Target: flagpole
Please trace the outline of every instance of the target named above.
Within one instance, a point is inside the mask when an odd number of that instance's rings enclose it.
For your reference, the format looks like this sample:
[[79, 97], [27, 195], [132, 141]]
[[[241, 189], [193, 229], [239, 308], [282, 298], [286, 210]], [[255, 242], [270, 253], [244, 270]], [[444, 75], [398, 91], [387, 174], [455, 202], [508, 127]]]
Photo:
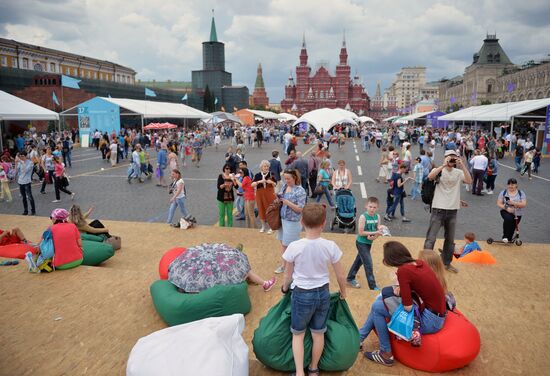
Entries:
[[[61, 112], [65, 111], [64, 110], [64, 99], [63, 86], [63, 82], [61, 85], [62, 97], [61, 108]], [[61, 134], [61, 121], [65, 122], [64, 121], [64, 117], [58, 122], [59, 124], [59, 131]]]

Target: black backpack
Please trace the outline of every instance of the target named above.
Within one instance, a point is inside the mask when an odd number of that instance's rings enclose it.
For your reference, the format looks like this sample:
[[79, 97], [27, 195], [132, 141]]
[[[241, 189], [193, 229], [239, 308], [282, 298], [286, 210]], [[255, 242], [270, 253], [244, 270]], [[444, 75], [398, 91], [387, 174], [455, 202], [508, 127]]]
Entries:
[[423, 181], [421, 189], [421, 197], [423, 202], [431, 207], [433, 200], [435, 192], [436, 186], [439, 182], [439, 180], [441, 176], [441, 171], [436, 177], [434, 180], [426, 179]]

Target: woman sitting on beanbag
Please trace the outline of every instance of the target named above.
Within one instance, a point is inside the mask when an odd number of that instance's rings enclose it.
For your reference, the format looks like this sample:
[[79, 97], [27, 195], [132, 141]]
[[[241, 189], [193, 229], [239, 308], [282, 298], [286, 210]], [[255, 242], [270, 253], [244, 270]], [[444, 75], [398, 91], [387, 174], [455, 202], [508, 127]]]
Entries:
[[88, 224], [87, 219], [95, 207], [91, 206], [87, 212], [83, 214], [80, 207], [77, 205], [72, 205], [70, 209], [69, 222], [74, 224], [80, 232], [97, 235], [105, 235], [109, 238], [109, 233], [108, 229], [104, 227], [100, 228], [93, 227]]
[[[394, 287], [394, 294], [401, 297], [405, 311], [410, 312], [413, 308], [412, 291], [423, 301], [422, 307], [418, 307], [420, 312], [420, 332], [424, 334], [436, 333], [442, 329], [445, 321], [447, 311], [444, 290], [436, 275], [427, 263], [421, 260], [414, 260], [409, 251], [402, 243], [395, 241], [389, 241], [383, 245], [383, 261], [384, 265], [397, 268], [398, 287]], [[365, 352], [363, 356], [372, 361], [387, 366], [392, 366], [394, 362], [390, 341], [389, 333], [386, 320], [391, 317], [380, 295], [373, 304], [366, 322], [360, 330], [360, 339], [364, 340], [375, 328], [380, 342], [380, 349], [370, 352]]]
[[69, 269], [78, 266], [82, 263], [83, 258], [82, 243], [78, 229], [73, 223], [69, 223], [68, 220], [69, 214], [67, 210], [59, 208], [58, 209], [54, 209], [50, 217], [53, 224], [51, 228], [55, 254], [52, 263], [55, 268], [62, 270]]
[[15, 244], [27, 243], [27, 241], [25, 236], [22, 231], [18, 228], [13, 228], [13, 229], [6, 231], [4, 231], [0, 229], [0, 246]]

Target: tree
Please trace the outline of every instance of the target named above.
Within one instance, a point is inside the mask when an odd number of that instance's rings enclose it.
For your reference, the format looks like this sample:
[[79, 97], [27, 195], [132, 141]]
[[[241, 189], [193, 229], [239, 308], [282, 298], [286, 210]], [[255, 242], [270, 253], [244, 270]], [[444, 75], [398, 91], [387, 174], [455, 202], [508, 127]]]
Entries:
[[209, 112], [213, 112], [215, 111], [215, 107], [214, 98], [210, 90], [208, 84], [205, 89], [203, 100], [203, 105], [204, 111]]
[[482, 100], [480, 104], [481, 105], [488, 105], [492, 104], [492, 102], [488, 100]]

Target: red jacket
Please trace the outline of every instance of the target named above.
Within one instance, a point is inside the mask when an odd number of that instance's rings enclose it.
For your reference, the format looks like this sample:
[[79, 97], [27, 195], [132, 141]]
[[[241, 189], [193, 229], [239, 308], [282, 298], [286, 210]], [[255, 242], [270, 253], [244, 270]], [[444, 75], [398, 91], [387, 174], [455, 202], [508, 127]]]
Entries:
[[56, 267], [60, 266], [79, 260], [83, 259], [83, 252], [78, 243], [78, 239], [80, 239], [80, 233], [75, 225], [71, 223], [59, 223], [52, 226], [51, 228], [54, 246], [54, 250], [53, 266]]

